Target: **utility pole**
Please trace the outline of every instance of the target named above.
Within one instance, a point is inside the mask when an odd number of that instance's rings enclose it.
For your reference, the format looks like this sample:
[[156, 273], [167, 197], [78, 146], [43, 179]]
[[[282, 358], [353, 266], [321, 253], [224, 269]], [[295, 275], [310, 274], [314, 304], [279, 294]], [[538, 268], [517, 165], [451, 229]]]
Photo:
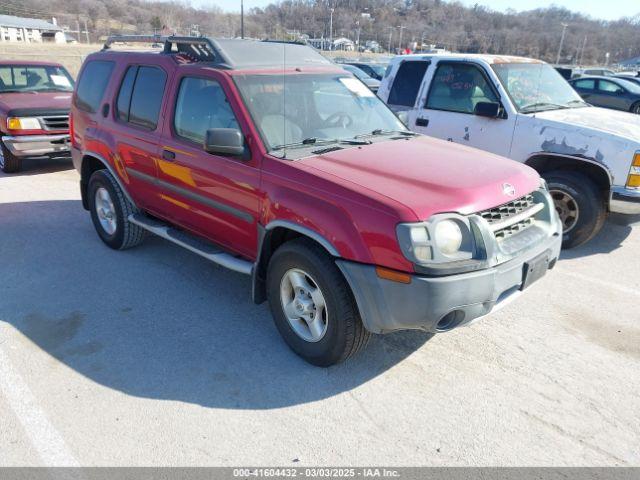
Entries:
[[583, 42], [578, 65], [582, 65], [584, 56], [584, 52], [586, 47], [587, 40], [587, 36], [585, 35]]
[[241, 0], [241, 38], [244, 39], [244, 11], [243, 0]]
[[556, 64], [559, 64], [560, 62], [561, 53], [565, 37], [566, 30], [569, 24], [565, 23], [560, 23], [563, 27], [561, 38], [558, 51], [556, 60]]
[[330, 22], [329, 41], [329, 50], [333, 50], [333, 14], [335, 9], [331, 7], [330, 12]]
[[404, 26], [401, 25], [396, 27], [400, 30], [399, 39], [399, 45], [398, 47], [400, 51], [402, 48], [402, 42], [403, 30], [407, 27], [405, 26]]
[[88, 44], [90, 43], [90, 39], [87, 25], [87, 21], [88, 20], [84, 19], [84, 27], [86, 39], [86, 43]]
[[392, 35], [394, 27], [387, 27], [389, 30], [388, 48], [388, 52], [391, 53], [391, 47]]

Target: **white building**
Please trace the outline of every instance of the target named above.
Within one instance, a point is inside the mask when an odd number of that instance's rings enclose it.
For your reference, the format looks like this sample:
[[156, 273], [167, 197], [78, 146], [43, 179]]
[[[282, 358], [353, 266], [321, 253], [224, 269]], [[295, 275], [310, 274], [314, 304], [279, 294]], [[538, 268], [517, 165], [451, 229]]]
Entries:
[[5, 15], [0, 15], [0, 42], [11, 42], [34, 43], [48, 42], [61, 43], [65, 43], [66, 39], [62, 28], [55, 24], [43, 20]]

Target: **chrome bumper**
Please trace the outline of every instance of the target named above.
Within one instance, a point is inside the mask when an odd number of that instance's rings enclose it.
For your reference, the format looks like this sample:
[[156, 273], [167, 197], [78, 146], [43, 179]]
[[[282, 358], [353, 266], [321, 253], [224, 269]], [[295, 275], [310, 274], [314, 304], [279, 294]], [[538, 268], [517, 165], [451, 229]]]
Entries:
[[636, 215], [640, 215], [640, 189], [636, 189], [614, 186], [612, 189], [612, 194], [610, 202], [610, 211], [616, 213]]
[[55, 135], [35, 135], [13, 136], [3, 136], [2, 141], [11, 153], [18, 157], [33, 157], [46, 156], [54, 154], [63, 154], [70, 151], [70, 134], [57, 134]]

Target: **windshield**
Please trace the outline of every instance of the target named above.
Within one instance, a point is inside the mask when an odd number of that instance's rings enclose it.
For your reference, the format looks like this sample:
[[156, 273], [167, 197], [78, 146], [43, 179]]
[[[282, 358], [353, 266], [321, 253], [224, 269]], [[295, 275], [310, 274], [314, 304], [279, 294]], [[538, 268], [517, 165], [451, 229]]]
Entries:
[[540, 111], [567, 108], [583, 107], [587, 105], [565, 79], [550, 65], [541, 63], [503, 63], [491, 65], [517, 109], [523, 113], [532, 113]]
[[386, 68], [386, 65], [382, 64], [367, 64], [367, 66], [373, 70], [379, 78], [385, 77], [384, 76]]
[[329, 140], [353, 140], [357, 137], [388, 131], [407, 131], [405, 127], [380, 99], [356, 78], [338, 73], [328, 74], [269, 75], [239, 75], [234, 78], [247, 107], [269, 151], [277, 150], [285, 146], [296, 144], [317, 144]]
[[344, 65], [343, 68], [348, 71], [352, 73], [358, 78], [362, 80], [368, 80], [372, 78], [371, 76], [370, 76], [365, 72], [359, 68], [354, 66], [348, 65]]
[[630, 80], [619, 78], [617, 80], [620, 84], [622, 86], [628, 90], [630, 92], [636, 94], [640, 94], [640, 84], [636, 84], [633, 80]]
[[64, 68], [56, 66], [26, 65], [2, 65], [0, 68], [0, 93], [17, 92], [63, 91], [68, 92], [73, 91], [73, 86], [74, 82], [71, 76]]

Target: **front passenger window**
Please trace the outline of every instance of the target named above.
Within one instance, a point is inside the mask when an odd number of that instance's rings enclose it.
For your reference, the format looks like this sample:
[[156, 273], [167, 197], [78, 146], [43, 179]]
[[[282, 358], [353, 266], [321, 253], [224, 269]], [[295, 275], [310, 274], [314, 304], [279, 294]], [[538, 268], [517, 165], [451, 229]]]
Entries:
[[202, 144], [205, 138], [207, 130], [213, 128], [234, 128], [239, 129], [238, 123], [222, 88], [218, 82], [214, 80], [192, 77], [185, 77], [181, 82], [174, 117], [174, 128], [177, 135], [191, 141]]
[[472, 65], [459, 63], [440, 63], [432, 81], [426, 105], [426, 109], [441, 110], [461, 113], [474, 114], [476, 103], [483, 102], [499, 102], [496, 95], [479, 68]]

